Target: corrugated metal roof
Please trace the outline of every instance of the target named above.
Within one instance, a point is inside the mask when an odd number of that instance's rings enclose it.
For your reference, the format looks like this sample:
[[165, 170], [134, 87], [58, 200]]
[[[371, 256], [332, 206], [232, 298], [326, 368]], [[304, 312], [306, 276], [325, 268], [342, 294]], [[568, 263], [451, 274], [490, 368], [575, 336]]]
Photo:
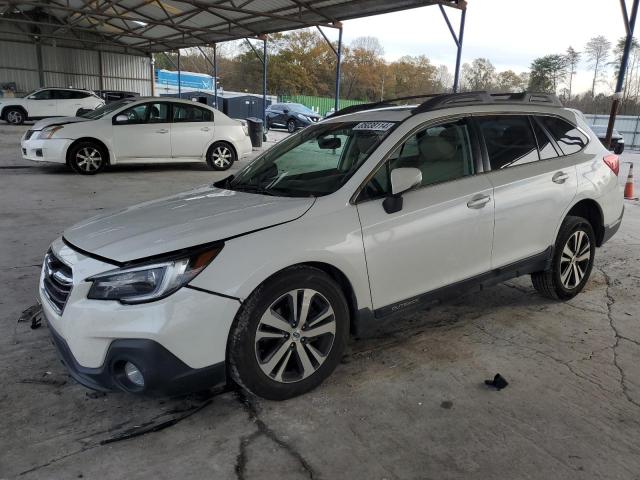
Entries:
[[8, 22], [18, 26], [28, 35], [55, 40], [62, 39], [87, 45], [91, 49], [123, 49], [132, 53], [145, 53], [197, 46], [313, 26], [338, 26], [340, 21], [425, 6], [439, 4], [456, 8], [466, 8], [466, 0], [174, 0], [10, 0], [7, 7], [0, 10], [0, 34], [2, 24]]

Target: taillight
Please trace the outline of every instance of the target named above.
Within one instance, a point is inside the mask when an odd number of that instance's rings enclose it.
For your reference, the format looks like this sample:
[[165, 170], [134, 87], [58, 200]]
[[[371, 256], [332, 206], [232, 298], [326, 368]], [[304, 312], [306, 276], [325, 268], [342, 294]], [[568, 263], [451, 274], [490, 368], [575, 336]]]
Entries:
[[611, 154], [610, 155], [606, 155], [603, 159], [605, 164], [611, 169], [616, 176], [618, 176], [619, 172], [619, 158], [617, 155]]

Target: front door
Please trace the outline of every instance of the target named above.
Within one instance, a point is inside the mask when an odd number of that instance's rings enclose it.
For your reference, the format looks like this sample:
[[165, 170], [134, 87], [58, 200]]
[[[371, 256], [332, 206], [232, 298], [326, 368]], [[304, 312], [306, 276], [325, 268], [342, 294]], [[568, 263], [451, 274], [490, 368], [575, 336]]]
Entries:
[[205, 150], [213, 137], [214, 131], [213, 113], [211, 110], [195, 105], [180, 103], [173, 103], [172, 108], [171, 144], [172, 152], [172, 157], [176, 159], [200, 159], [206, 154]]
[[[136, 105], [118, 114], [114, 117], [113, 134], [114, 141], [113, 148], [118, 162], [153, 161], [171, 161], [171, 124], [169, 120], [169, 104], [165, 102], [150, 102]], [[127, 120], [116, 121], [115, 118], [126, 115]]]
[[[390, 157], [366, 186], [357, 205], [362, 228], [373, 305], [377, 315], [392, 313], [420, 301], [420, 295], [489, 271], [493, 233], [494, 211], [491, 185], [485, 175], [476, 175], [476, 163], [469, 125], [464, 119], [421, 129], [409, 137]], [[382, 204], [390, 189], [389, 171], [401, 167], [415, 167], [422, 171], [422, 185], [403, 194], [403, 205], [400, 211], [387, 214]]]
[[57, 110], [57, 101], [53, 97], [51, 89], [45, 89], [36, 92], [28, 97], [29, 102], [27, 103], [28, 115], [32, 118], [38, 118], [53, 117], [58, 115]]

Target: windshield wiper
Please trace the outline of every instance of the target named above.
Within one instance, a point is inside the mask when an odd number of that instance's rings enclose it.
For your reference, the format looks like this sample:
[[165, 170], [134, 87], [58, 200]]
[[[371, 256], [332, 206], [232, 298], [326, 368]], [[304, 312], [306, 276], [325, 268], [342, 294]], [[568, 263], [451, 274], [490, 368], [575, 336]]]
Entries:
[[264, 188], [264, 187], [257, 185], [244, 184], [236, 185], [232, 185], [228, 184], [226, 188], [232, 190], [265, 195], [270, 196], [277, 196], [277, 194], [270, 190]]

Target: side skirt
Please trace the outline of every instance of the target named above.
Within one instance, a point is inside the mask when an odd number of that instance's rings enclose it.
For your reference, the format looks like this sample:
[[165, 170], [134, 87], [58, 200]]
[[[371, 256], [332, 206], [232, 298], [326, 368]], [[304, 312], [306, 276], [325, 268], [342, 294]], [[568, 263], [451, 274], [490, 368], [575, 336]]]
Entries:
[[407, 313], [439, 304], [450, 298], [459, 297], [464, 294], [482, 291], [488, 287], [508, 280], [517, 277], [549, 268], [553, 254], [553, 247], [549, 246], [544, 252], [500, 268], [433, 290], [375, 310], [363, 309], [357, 312], [352, 331], [356, 337], [362, 338], [378, 334], [391, 327], [396, 319]]

